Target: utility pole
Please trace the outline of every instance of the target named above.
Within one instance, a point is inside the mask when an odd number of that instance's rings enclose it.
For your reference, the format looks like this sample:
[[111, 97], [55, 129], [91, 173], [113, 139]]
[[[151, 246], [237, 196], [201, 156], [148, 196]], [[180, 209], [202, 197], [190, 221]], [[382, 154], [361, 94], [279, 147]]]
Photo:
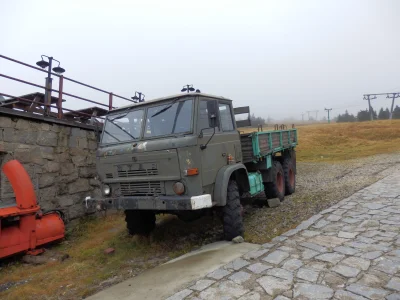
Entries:
[[307, 111], [309, 121], [310, 119], [310, 113], [316, 113], [316, 117], [315, 122], [318, 118], [318, 112], [320, 111], [316, 110], [313, 110], [315, 111]]
[[386, 98], [392, 99], [391, 109], [390, 111], [390, 115], [389, 119], [392, 120], [392, 119], [394, 104], [395, 99], [400, 97], [400, 94], [398, 93], [392, 93], [392, 96], [389, 95], [391, 94], [387, 94], [387, 97]]
[[330, 123], [330, 110], [331, 112], [332, 108], [329, 109], [325, 108], [325, 112], [326, 110], [328, 114], [328, 123]]
[[310, 112], [312, 111], [307, 111], [308, 119], [309, 121], [310, 119]]
[[302, 118], [302, 122], [304, 122], [304, 113], [301, 114]]
[[378, 97], [374, 96], [372, 99], [370, 94], [366, 94], [368, 95], [364, 95], [364, 100], [367, 100], [368, 102], [369, 110], [370, 114], [370, 118], [372, 122], [373, 120], [373, 112], [370, 102], [370, 100], [376, 99]]

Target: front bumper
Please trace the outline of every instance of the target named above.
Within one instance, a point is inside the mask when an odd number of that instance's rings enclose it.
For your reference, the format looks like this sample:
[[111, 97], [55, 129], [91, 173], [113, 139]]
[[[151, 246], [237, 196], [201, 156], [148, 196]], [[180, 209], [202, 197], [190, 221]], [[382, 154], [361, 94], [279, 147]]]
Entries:
[[205, 195], [193, 196], [169, 196], [147, 197], [137, 196], [113, 198], [94, 199], [90, 197], [86, 197], [84, 203], [87, 209], [95, 207], [100, 210], [109, 209], [140, 210], [197, 210], [212, 207], [212, 198], [210, 194], [203, 194]]

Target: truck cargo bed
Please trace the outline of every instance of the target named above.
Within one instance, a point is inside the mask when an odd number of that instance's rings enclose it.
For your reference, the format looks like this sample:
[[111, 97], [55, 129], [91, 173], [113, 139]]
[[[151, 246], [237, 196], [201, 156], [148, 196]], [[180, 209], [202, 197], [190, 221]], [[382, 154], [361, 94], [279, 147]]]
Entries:
[[298, 142], [297, 137], [297, 129], [289, 129], [287, 130], [263, 131], [259, 132], [247, 133], [240, 134], [243, 162], [246, 163], [258, 160], [263, 157], [287, 149], [295, 148]]

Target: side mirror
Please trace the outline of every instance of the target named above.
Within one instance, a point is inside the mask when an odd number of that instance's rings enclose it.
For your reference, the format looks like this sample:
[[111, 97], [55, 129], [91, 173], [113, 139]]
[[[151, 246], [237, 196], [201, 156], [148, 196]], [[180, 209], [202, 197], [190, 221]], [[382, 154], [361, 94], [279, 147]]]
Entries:
[[219, 121], [217, 116], [218, 116], [217, 112], [218, 112], [217, 102], [215, 101], [207, 101], [207, 107], [209, 122], [209, 127], [212, 128], [219, 127]]

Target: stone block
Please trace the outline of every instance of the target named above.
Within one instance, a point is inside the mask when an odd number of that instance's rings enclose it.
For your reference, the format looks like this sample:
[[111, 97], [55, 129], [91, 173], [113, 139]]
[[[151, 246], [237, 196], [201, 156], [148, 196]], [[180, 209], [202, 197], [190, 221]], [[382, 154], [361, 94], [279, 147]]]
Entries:
[[[69, 219], [74, 219], [82, 216], [85, 214], [85, 210], [84, 205], [72, 205], [68, 207], [67, 214]], [[82, 200], [84, 200], [83, 198]]]
[[55, 201], [55, 197], [57, 192], [57, 187], [55, 186], [51, 186], [44, 188], [40, 188], [39, 191], [40, 201], [41, 201], [40, 205], [42, 205], [42, 203], [50, 201], [50, 202]]
[[69, 194], [74, 194], [76, 193], [89, 191], [91, 190], [91, 186], [89, 185], [89, 181], [86, 179], [79, 179], [69, 184], [68, 188]]
[[78, 179], [79, 177], [78, 178], [78, 174], [77, 172], [73, 172], [72, 174], [64, 176], [61, 177], [60, 181], [66, 183], [70, 183]]
[[88, 142], [87, 138], [79, 138], [77, 139], [78, 141], [78, 148], [84, 149], [88, 148]]
[[63, 175], [69, 175], [71, 174], [77, 170], [73, 164], [71, 163], [62, 163], [60, 167], [60, 174]]
[[0, 128], [11, 128], [15, 127], [15, 122], [13, 122], [11, 118], [7, 117], [5, 117], [1, 116], [0, 119]]
[[90, 140], [96, 140], [96, 135], [94, 131], [87, 131], [87, 138]]
[[61, 196], [57, 197], [58, 204], [62, 207], [68, 207], [74, 204], [74, 195], [64, 195], [66, 196]]
[[36, 122], [32, 122], [22, 118], [18, 118], [16, 123], [15, 128], [19, 130], [32, 130], [37, 129], [38, 125], [38, 123]]
[[89, 180], [89, 184], [94, 187], [100, 187], [100, 181], [93, 178], [92, 178], [90, 179]]
[[292, 282], [288, 280], [278, 278], [271, 276], [266, 276], [259, 278], [257, 281], [263, 288], [268, 295], [273, 296], [274, 296], [290, 289], [291, 289]]
[[17, 131], [12, 128], [4, 128], [3, 131], [3, 141], [8, 142], [12, 142], [14, 141], [14, 137], [16, 132]]
[[87, 133], [86, 130], [81, 129], [79, 128], [73, 127], [71, 130], [71, 136], [76, 137], [80, 137], [85, 138], [87, 137]]
[[61, 152], [63, 153], [58, 152], [59, 150], [59, 148], [57, 148], [58, 156], [57, 154], [58, 160], [60, 163], [71, 162], [72, 160], [71, 161], [70, 156], [68, 152], [69, 151]]
[[202, 280], [197, 281], [195, 285], [191, 286], [190, 289], [198, 291], [201, 291], [205, 289], [214, 283], [216, 282], [213, 280], [206, 279], [202, 279]]
[[86, 155], [87, 153], [88, 152], [84, 150], [79, 148], [71, 148], [67, 150], [69, 151], [67, 152], [69, 152], [71, 156], [77, 156]]
[[[22, 163], [28, 163], [32, 162], [32, 154], [30, 150], [28, 149], [16, 149], [14, 152], [14, 158], [21, 162]], [[41, 165], [43, 164], [37, 163]]]
[[60, 182], [57, 184], [58, 188], [58, 193], [56, 194], [60, 195], [63, 195], [68, 193], [68, 187], [67, 183], [61, 182]]
[[51, 124], [50, 126], [50, 130], [54, 132], [58, 132], [56, 133], [60, 132], [60, 127], [62, 127], [56, 124]]
[[289, 254], [286, 252], [278, 250], [275, 251], [266, 256], [263, 260], [269, 263], [274, 264], [279, 264], [284, 260], [289, 257]]
[[47, 123], [41, 123], [40, 128], [40, 130], [45, 131], [49, 131], [50, 129], [50, 127], [51, 125]]
[[299, 283], [294, 285], [294, 295], [295, 299], [297, 297], [301, 298], [303, 297], [307, 299], [330, 299], [333, 295], [334, 291], [330, 288], [322, 285], [312, 284], [303, 283]]
[[87, 157], [83, 155], [78, 155], [80, 156], [73, 156], [71, 157], [72, 161], [76, 167], [81, 167], [86, 166], [88, 165], [87, 161]]
[[217, 280], [221, 279], [226, 276], [230, 274], [231, 272], [227, 270], [223, 269], [218, 269], [208, 274], [207, 277], [212, 278]]
[[[52, 161], [48, 161], [45, 165], [44, 169], [48, 172], [50, 173], [55, 172], [59, 172], [60, 170], [60, 164], [57, 162]], [[55, 175], [58, 176], [58, 174]]]
[[68, 147], [70, 148], [74, 148], [78, 147], [78, 138], [75, 136], [70, 136], [68, 139]]
[[55, 182], [56, 177], [57, 179], [57, 174], [55, 173], [46, 173], [44, 174], [40, 174], [39, 179], [39, 188], [44, 188], [53, 185]]
[[58, 140], [58, 147], [68, 147], [69, 145], [69, 136], [65, 135], [61, 135], [61, 133]]
[[380, 299], [384, 299], [385, 297], [389, 292], [385, 290], [376, 288], [372, 288], [370, 287], [357, 284], [352, 284], [346, 288], [347, 290], [356, 294], [359, 295], [366, 297], [369, 299], [376, 299], [376, 300]]
[[55, 159], [54, 148], [52, 147], [41, 146], [34, 150], [39, 152], [42, 158], [50, 160], [54, 160]]
[[69, 136], [71, 133], [71, 127], [67, 126], [60, 126], [60, 133], [61, 135], [65, 135]]
[[96, 169], [95, 167], [80, 167], [79, 170], [79, 177], [84, 178], [94, 178], [96, 175], [97, 174]]
[[88, 146], [89, 149], [92, 150], [96, 150], [98, 147], [97, 141], [89, 141]]
[[38, 138], [38, 133], [36, 132], [23, 131], [19, 130], [21, 131], [15, 131], [14, 142], [17, 143], [33, 145], [36, 144], [37, 136]]
[[38, 136], [37, 139], [37, 144], [41, 146], [53, 146], [53, 147], [57, 146], [58, 142], [58, 134], [54, 132], [50, 131], [41, 131]]

